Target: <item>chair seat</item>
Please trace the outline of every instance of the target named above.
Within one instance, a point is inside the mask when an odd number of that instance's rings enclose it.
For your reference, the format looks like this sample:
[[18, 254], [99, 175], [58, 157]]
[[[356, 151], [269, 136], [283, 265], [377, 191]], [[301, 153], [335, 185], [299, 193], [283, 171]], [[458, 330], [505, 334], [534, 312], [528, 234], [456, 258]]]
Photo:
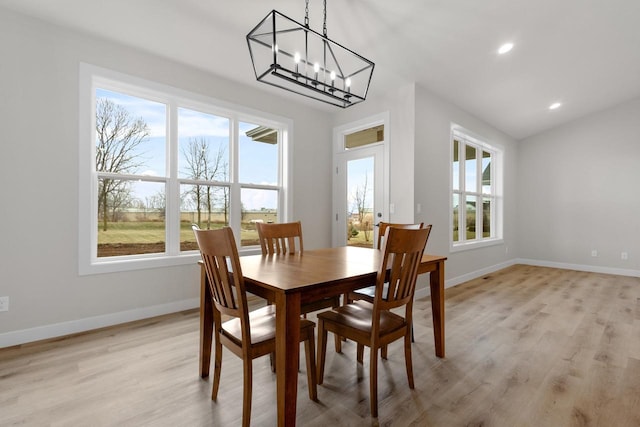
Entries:
[[[251, 337], [251, 344], [256, 344], [270, 340], [275, 339], [276, 323], [276, 313], [274, 305], [269, 305], [259, 309], [249, 312], [249, 317]], [[222, 333], [240, 346], [242, 341], [240, 318], [234, 318], [222, 324]], [[305, 319], [301, 319], [301, 329], [308, 328], [314, 328], [315, 324], [311, 321]]]
[[[354, 301], [356, 302], [341, 306], [330, 311], [326, 311], [318, 314], [318, 318], [322, 318], [326, 322], [343, 325], [351, 329], [354, 329], [366, 334], [370, 334], [372, 327], [373, 305], [365, 301]], [[382, 311], [380, 314], [380, 334], [385, 335], [402, 328], [406, 326], [405, 320], [403, 317], [389, 311]]]

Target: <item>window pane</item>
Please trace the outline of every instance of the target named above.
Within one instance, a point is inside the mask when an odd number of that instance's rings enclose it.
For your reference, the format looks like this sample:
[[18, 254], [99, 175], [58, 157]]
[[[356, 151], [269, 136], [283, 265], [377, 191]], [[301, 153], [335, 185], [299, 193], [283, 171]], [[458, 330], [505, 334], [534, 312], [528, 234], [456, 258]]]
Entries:
[[153, 253], [161, 253], [165, 251], [165, 185], [161, 183], [138, 181], [119, 180], [100, 178], [98, 182], [98, 239], [97, 256], [101, 257]]
[[374, 247], [374, 196], [375, 192], [373, 175], [375, 166], [375, 160], [373, 156], [348, 161], [347, 166], [347, 203], [349, 211], [347, 225], [347, 245], [351, 246]]
[[180, 185], [181, 200], [180, 217], [180, 250], [185, 251], [198, 249], [191, 226], [195, 224], [202, 229], [216, 229], [228, 225], [229, 221], [229, 187], [198, 185]]
[[229, 119], [184, 108], [178, 108], [178, 129], [179, 151], [178, 176], [182, 178], [229, 182]]
[[453, 241], [455, 242], [459, 241], [459, 195], [457, 194], [453, 194], [453, 204], [452, 202], [453, 210]]
[[465, 167], [465, 190], [474, 192], [477, 191], [477, 171], [476, 148], [470, 146], [466, 146], [466, 150], [465, 152], [466, 156]]
[[243, 188], [241, 191], [241, 203], [242, 207], [241, 226], [241, 246], [250, 246], [259, 245], [257, 233], [255, 226], [255, 222], [278, 222], [278, 190], [253, 189]]
[[453, 140], [453, 153], [452, 176], [452, 184], [454, 190], [460, 190], [460, 169], [459, 148], [460, 144], [458, 140]]
[[350, 149], [360, 147], [371, 144], [384, 141], [384, 125], [379, 125], [373, 127], [352, 133], [345, 136], [344, 145], [345, 143], [345, 149]]
[[482, 214], [483, 220], [483, 237], [491, 237], [491, 211], [492, 213], [491, 199], [484, 196], [483, 201], [483, 210]]
[[466, 240], [472, 240], [476, 238], [476, 216], [477, 196], [466, 196]]
[[254, 124], [244, 123], [239, 123], [239, 181], [242, 183], [276, 185], [278, 184], [278, 172], [279, 168], [278, 155], [278, 134], [277, 130]]
[[96, 89], [96, 171], [126, 174], [136, 174], [152, 176], [166, 176], [166, 105], [136, 97], [101, 89]]
[[485, 194], [491, 194], [491, 153], [483, 150], [482, 155], [482, 192]]

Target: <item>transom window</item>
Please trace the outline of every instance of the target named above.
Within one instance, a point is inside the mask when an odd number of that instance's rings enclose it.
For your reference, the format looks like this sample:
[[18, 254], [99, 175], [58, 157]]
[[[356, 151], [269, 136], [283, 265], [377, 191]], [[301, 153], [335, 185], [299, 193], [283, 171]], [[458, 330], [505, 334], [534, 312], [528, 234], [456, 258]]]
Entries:
[[452, 204], [451, 214], [452, 224], [451, 235], [452, 249], [460, 249], [499, 241], [502, 237], [501, 209], [501, 184], [499, 180], [501, 173], [501, 151], [481, 140], [472, 136], [464, 129], [454, 125], [452, 129], [452, 175], [451, 184]]
[[81, 125], [81, 170], [85, 171], [88, 185], [81, 184], [80, 206], [81, 222], [81, 251], [86, 253], [81, 262], [81, 273], [108, 271], [192, 262], [197, 250], [191, 224], [207, 229], [232, 226], [241, 250], [257, 249], [258, 242], [255, 222], [286, 221], [284, 180], [283, 155], [290, 124], [255, 112], [247, 113], [241, 107], [230, 108], [210, 99], [119, 74], [114, 79], [111, 72], [89, 66], [84, 78], [85, 108], [90, 111]]

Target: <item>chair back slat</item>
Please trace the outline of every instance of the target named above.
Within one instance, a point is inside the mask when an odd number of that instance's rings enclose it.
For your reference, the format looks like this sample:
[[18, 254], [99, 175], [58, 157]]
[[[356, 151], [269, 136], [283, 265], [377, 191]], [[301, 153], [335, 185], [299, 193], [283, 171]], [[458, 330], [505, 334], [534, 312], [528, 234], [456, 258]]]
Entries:
[[193, 227], [197, 243], [199, 247], [215, 308], [223, 314], [243, 319], [248, 316], [245, 288], [236, 245], [232, 230], [228, 227], [215, 230], [203, 230]]
[[[385, 232], [383, 248], [384, 255], [376, 278], [376, 291], [374, 299], [374, 310], [387, 310], [412, 303], [415, 289], [419, 266], [431, 229], [431, 224], [423, 228], [406, 228], [388, 227]], [[388, 291], [383, 296], [385, 280], [388, 282]]]
[[258, 234], [263, 255], [284, 254], [291, 254], [303, 252], [303, 242], [301, 221], [286, 223], [256, 223], [256, 227]]

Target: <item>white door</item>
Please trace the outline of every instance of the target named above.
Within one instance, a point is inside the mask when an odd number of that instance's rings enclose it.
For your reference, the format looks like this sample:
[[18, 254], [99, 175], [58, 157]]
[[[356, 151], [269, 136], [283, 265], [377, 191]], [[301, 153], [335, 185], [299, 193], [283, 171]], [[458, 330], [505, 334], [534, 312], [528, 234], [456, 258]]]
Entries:
[[334, 131], [334, 170], [334, 216], [333, 239], [334, 246], [343, 246], [348, 245], [370, 247], [375, 247], [377, 224], [388, 217], [385, 207], [387, 203], [385, 176], [388, 176], [385, 160], [385, 148], [386, 130], [385, 115], [376, 120], [370, 119], [361, 123], [344, 126]]

